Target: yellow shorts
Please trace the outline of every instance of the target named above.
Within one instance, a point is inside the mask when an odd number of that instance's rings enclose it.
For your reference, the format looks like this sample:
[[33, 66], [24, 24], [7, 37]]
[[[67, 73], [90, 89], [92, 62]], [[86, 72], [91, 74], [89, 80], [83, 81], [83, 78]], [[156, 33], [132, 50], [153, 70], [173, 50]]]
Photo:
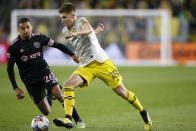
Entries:
[[122, 77], [117, 69], [113, 64], [111, 60], [109, 60], [109, 59], [102, 63], [97, 62], [99, 61], [94, 61], [89, 64], [88, 65], [84, 67], [81, 67], [72, 73], [78, 74], [84, 78], [87, 82], [87, 83], [82, 85], [81, 87], [84, 88], [88, 87], [93, 79], [97, 77], [104, 81], [106, 85], [110, 86], [111, 88], [115, 88], [120, 85], [120, 84], [122, 81]]

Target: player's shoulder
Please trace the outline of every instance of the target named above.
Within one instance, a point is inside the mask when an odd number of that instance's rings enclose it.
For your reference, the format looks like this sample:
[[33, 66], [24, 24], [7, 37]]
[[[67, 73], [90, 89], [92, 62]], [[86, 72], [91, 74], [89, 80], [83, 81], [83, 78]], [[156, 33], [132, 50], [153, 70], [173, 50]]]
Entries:
[[17, 49], [18, 45], [19, 42], [20, 44], [20, 40], [19, 36], [17, 37], [11, 41], [9, 42], [8, 51], [8, 52], [12, 52]]
[[46, 36], [40, 33], [32, 33], [32, 37], [41, 37]]
[[77, 20], [80, 21], [82, 20], [86, 20], [86, 18], [84, 17], [78, 17]]
[[80, 23], [87, 22], [87, 19], [84, 17], [80, 17], [76, 19], [78, 20], [75, 22]]
[[39, 33], [32, 33], [32, 38], [33, 36], [34, 40], [39, 40], [46, 39], [48, 37], [46, 35]]
[[75, 26], [76, 24], [76, 28], [80, 29], [82, 24], [86, 22], [88, 22], [86, 18], [84, 17], [81, 17], [77, 18], [76, 22]]
[[16, 44], [19, 40], [19, 37], [16, 37], [15, 39], [9, 42], [9, 45], [12, 46]]

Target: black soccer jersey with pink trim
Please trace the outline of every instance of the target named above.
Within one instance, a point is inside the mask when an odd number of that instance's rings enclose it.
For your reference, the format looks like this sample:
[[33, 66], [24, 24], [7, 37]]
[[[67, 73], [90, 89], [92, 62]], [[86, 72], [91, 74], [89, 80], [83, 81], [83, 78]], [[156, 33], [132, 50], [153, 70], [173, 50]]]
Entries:
[[[16, 63], [19, 69], [20, 75], [23, 81], [28, 81], [26, 82], [32, 83], [36, 82], [38, 80], [42, 79], [44, 72], [49, 69], [47, 62], [44, 60], [43, 55], [43, 48], [44, 46], [48, 46], [52, 47], [57, 48], [63, 52], [69, 54], [71, 57], [74, 53], [67, 48], [67, 47], [62, 44], [58, 43], [53, 40], [49, 38], [44, 35], [38, 34], [32, 34], [32, 35], [31, 39], [27, 40], [22, 40], [19, 35], [14, 41], [10, 42], [10, 44], [8, 48], [7, 56], [8, 60], [8, 73], [11, 81], [16, 78], [12, 78], [13, 72], [13, 71], [9, 70], [13, 68], [14, 63]], [[17, 88], [13, 83], [12, 81], [13, 88]]]

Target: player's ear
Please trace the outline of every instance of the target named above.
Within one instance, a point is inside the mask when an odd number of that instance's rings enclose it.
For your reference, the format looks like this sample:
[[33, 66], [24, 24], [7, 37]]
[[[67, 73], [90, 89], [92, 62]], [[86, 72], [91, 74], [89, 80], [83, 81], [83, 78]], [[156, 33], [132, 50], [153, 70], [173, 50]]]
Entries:
[[19, 28], [18, 26], [17, 31], [20, 32], [20, 27]]
[[76, 12], [73, 11], [72, 13], [72, 17], [75, 17], [76, 16]]

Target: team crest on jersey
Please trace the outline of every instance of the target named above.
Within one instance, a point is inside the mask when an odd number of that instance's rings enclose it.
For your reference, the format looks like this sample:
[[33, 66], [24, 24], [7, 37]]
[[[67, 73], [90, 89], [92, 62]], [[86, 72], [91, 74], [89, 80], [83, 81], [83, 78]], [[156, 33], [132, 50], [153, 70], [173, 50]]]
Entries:
[[20, 53], [24, 52], [24, 49], [22, 49], [21, 48]]
[[24, 54], [21, 58], [22, 61], [25, 62], [28, 60], [28, 56], [24, 56]]
[[39, 48], [40, 47], [40, 43], [39, 42], [35, 42], [34, 45], [35, 48]]
[[73, 27], [72, 32], [76, 32], [77, 31], [75, 27], [74, 29]]

